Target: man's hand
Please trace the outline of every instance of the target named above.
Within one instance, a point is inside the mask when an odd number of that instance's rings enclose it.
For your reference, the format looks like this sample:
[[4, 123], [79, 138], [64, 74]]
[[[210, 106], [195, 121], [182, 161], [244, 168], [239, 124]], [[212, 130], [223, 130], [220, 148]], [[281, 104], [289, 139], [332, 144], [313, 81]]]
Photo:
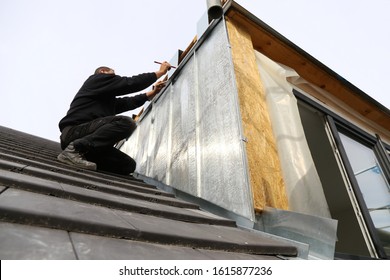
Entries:
[[160, 68], [159, 70], [155, 72], [157, 77], [158, 80], [161, 76], [162, 76], [166, 74], [171, 68], [171, 66], [168, 62], [164, 61], [165, 62], [161, 63]]
[[159, 81], [154, 85], [153, 86], [152, 91], [146, 93], [147, 96], [149, 100], [152, 100], [154, 97], [156, 95], [165, 87], [166, 81]]

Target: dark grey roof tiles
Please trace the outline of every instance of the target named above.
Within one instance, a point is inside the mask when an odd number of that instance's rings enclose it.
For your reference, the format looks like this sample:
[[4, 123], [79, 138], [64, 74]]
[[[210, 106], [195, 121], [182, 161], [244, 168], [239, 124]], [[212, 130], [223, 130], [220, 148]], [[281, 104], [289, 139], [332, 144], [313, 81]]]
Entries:
[[171, 194], [128, 176], [120, 176], [75, 168], [58, 162], [55, 158], [61, 150], [58, 143], [0, 126], [0, 259], [278, 259], [278, 255], [295, 256], [298, 249], [285, 242], [281, 242], [245, 229], [238, 228], [234, 221], [205, 212], [197, 205], [176, 198]]

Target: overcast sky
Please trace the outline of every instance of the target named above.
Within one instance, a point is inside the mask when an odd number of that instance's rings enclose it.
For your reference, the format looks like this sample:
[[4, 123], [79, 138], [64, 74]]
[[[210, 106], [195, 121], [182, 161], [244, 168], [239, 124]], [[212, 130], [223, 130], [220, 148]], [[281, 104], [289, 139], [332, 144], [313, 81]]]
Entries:
[[[117, 74], [130, 76], [144, 72], [156, 71], [158, 67], [153, 60], [170, 60], [178, 49], [185, 49], [196, 34], [197, 23], [206, 11], [206, 0], [66, 0], [0, 0], [0, 125], [57, 141], [59, 137], [58, 122], [65, 114], [72, 99], [84, 81], [98, 66], [107, 65], [115, 69]], [[390, 109], [390, 100], [388, 70], [390, 63], [390, 0], [274, 0], [242, 0], [237, 2], [285, 37], [385, 106]]]

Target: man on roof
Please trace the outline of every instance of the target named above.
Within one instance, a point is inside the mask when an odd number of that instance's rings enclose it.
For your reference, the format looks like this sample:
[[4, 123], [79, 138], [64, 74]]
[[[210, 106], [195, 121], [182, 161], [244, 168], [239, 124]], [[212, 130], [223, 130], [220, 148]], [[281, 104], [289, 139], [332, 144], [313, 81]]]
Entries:
[[136, 128], [136, 123], [132, 118], [118, 114], [138, 108], [159, 93], [164, 86], [164, 81], [158, 81], [153, 87], [151, 91], [133, 96], [117, 97], [143, 90], [151, 85], [170, 70], [171, 66], [168, 62], [163, 62], [156, 72], [145, 73], [130, 77], [116, 75], [114, 70], [105, 66], [97, 68], [94, 74], [87, 79], [75, 96], [65, 117], [60, 120], [59, 124], [62, 153], [57, 156], [59, 161], [78, 167], [93, 170], [99, 170], [126, 175], [133, 173], [136, 167], [136, 162], [130, 157], [113, 146], [121, 140], [129, 137]]

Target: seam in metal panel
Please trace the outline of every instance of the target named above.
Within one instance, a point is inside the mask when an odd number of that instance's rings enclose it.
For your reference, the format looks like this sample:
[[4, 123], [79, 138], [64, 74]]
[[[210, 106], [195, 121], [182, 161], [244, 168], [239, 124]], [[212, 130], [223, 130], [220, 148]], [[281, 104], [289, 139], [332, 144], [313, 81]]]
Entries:
[[[167, 152], [168, 156], [167, 157], [167, 166], [168, 167], [172, 165], [172, 144], [173, 138], [172, 140], [173, 124], [173, 102], [174, 102], [173, 98], [173, 94], [170, 94], [169, 96], [168, 121], [168, 143]], [[166, 183], [167, 185], [171, 185], [171, 169], [167, 168], [166, 172]], [[166, 93], [171, 93], [174, 91], [170, 88], [174, 86], [173, 82], [169, 88], [169, 92]]]
[[195, 127], [196, 151], [196, 178], [197, 194], [200, 198], [201, 196], [202, 185], [201, 182], [201, 155], [200, 148], [201, 150], [200, 133], [200, 128], [198, 124], [200, 123], [200, 115], [199, 94], [198, 69], [197, 64], [197, 62], [196, 49], [193, 56], [194, 60], [194, 64], [195, 86], [195, 115], [196, 123]]

